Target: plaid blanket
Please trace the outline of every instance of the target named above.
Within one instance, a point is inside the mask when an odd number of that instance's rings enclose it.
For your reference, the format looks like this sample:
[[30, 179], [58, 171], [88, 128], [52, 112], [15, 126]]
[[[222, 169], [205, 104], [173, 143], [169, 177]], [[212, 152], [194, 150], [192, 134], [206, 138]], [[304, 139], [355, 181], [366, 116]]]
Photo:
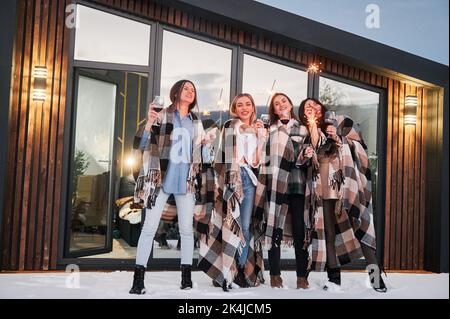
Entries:
[[[349, 117], [338, 116], [338, 134], [341, 139], [337, 152], [330, 156], [329, 169], [329, 177], [327, 181], [322, 181], [318, 169], [320, 168], [315, 154], [308, 168], [307, 177], [307, 183], [305, 195], [305, 222], [307, 230], [307, 235], [305, 241], [305, 246], [311, 245], [311, 251], [310, 270], [324, 271], [326, 266], [326, 248], [322, 196], [322, 183], [326, 183], [338, 191], [339, 196], [335, 208], [337, 223], [335, 228], [336, 232], [335, 243], [338, 262], [342, 265], [362, 257], [361, 242], [375, 249], [376, 245], [372, 208], [371, 187], [371, 175], [368, 158], [358, 124], [353, 122]], [[316, 153], [325, 145], [326, 137], [322, 134], [316, 149]]]
[[265, 236], [265, 245], [270, 249], [272, 245], [279, 246], [283, 240], [286, 245], [292, 245], [292, 225], [287, 195], [289, 175], [296, 162], [294, 155], [294, 143], [303, 144], [305, 134], [300, 134], [301, 126], [297, 119], [289, 129], [284, 127], [279, 121], [271, 125], [269, 138], [263, 158], [263, 164], [260, 169], [255, 198], [255, 214], [259, 228], [259, 232]]
[[[136, 133], [133, 145], [134, 152], [141, 162], [139, 174], [134, 174], [137, 175], [134, 197], [135, 203], [143, 203], [144, 207], [150, 208], [154, 206], [157, 197], [161, 189], [161, 185], [163, 180], [169, 163], [172, 138], [174, 114], [176, 107], [172, 105], [160, 112], [157, 121], [160, 126], [152, 126], [152, 131], [149, 138], [142, 155], [139, 149], [140, 141], [142, 137], [145, 125], [141, 126]], [[204, 140], [206, 135], [201, 121], [195, 113], [191, 112], [194, 123], [194, 135], [192, 141], [192, 161], [187, 182], [187, 186], [188, 192], [195, 194], [196, 203], [195, 218], [201, 220], [202, 213], [206, 199], [206, 188], [202, 185], [209, 185], [206, 179], [208, 170], [211, 170], [211, 165], [207, 164], [203, 165], [202, 156], [202, 149]], [[165, 220], [175, 219], [176, 204], [167, 202], [162, 215]]]
[[[237, 253], [240, 253], [244, 245], [249, 245], [249, 252], [244, 271], [248, 283], [252, 286], [258, 285], [263, 279], [263, 271], [264, 267], [261, 243], [253, 236], [249, 243], [246, 243], [242, 231], [239, 208], [243, 194], [239, 167], [236, 157], [236, 131], [239, 121], [235, 119], [226, 122], [222, 130], [220, 144], [215, 158], [214, 169], [217, 177], [215, 186], [214, 199], [211, 203], [212, 191], [206, 191], [207, 202], [205, 206], [206, 214], [202, 215], [202, 224], [208, 223], [208, 234], [202, 233], [200, 240], [200, 247], [198, 267], [215, 281], [222, 285], [224, 280], [231, 284], [237, 274]], [[251, 224], [251, 232], [253, 235], [253, 228]]]

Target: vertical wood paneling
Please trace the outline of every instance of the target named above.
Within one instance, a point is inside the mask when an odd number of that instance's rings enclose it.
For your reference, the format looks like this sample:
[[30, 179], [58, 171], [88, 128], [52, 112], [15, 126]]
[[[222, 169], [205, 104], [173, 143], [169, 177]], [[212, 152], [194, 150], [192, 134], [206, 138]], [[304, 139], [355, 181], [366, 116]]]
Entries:
[[[67, 31], [64, 24], [66, 3], [64, 0], [36, 0], [32, 1], [18, 1], [18, 26], [15, 44], [15, 49], [10, 120], [10, 131], [8, 161], [9, 172], [7, 178], [8, 190], [4, 210], [4, 245], [2, 253], [2, 264], [5, 269], [16, 270], [28, 270], [56, 268], [57, 260], [58, 234], [60, 200], [63, 135], [64, 131], [63, 123], [65, 106], [68, 48], [68, 41], [64, 41], [63, 33]], [[48, 71], [47, 88], [47, 98], [44, 103], [32, 101], [33, 75], [33, 68], [38, 65], [45, 65]]]
[[[426, 180], [425, 170], [423, 166], [425, 159], [424, 127], [426, 123], [425, 118], [426, 102], [423, 95], [424, 89], [389, 79], [387, 84], [388, 106], [386, 176], [385, 238], [384, 264], [391, 269], [417, 270], [424, 268], [423, 256], [425, 239], [423, 233], [425, 225], [425, 208], [421, 202], [425, 202], [425, 191], [424, 184]], [[418, 96], [417, 121], [416, 125], [404, 125], [404, 102], [407, 95], [414, 95]]]
[[392, 175], [388, 177], [388, 183], [391, 183], [392, 187], [392, 193], [385, 195], [391, 197], [392, 202], [391, 205], [391, 211], [386, 213], [391, 214], [392, 219], [391, 228], [391, 246], [390, 255], [391, 259], [390, 264], [390, 269], [400, 269], [396, 262], [396, 256], [399, 252], [397, 245], [400, 241], [399, 235], [397, 231], [397, 227], [400, 209], [397, 209], [397, 202], [396, 198], [397, 190], [397, 175], [398, 167], [397, 158], [399, 153], [398, 150], [398, 138], [394, 138], [399, 136], [399, 106], [399, 82], [389, 80], [390, 84], [393, 86], [392, 110], [393, 114], [391, 119], [393, 127], [392, 152], [392, 158], [391, 169]]
[[414, 188], [412, 196], [413, 200], [414, 216], [413, 243], [414, 241], [413, 256], [413, 262], [412, 269], [420, 269], [420, 234], [421, 224], [423, 224], [422, 218], [421, 209], [420, 197], [421, 187], [421, 181], [423, 165], [422, 166], [420, 154], [421, 155], [422, 142], [421, 140], [422, 130], [422, 126], [423, 122], [422, 118], [423, 100], [423, 89], [416, 89], [416, 93], [418, 98], [417, 121], [415, 134], [414, 139], [416, 146], [414, 151], [415, 171], [415, 175]]
[[426, 143], [427, 121], [427, 97], [426, 90], [422, 90], [422, 94], [421, 117], [421, 128], [422, 132], [420, 137], [421, 145], [422, 145], [420, 157], [421, 168], [420, 181], [420, 194], [417, 196], [420, 197], [420, 222], [421, 220], [419, 231], [419, 269], [424, 269], [425, 261], [424, 262], [425, 246], [425, 225], [426, 221], [425, 208], [426, 180], [426, 172], [427, 162], [426, 155], [427, 151], [425, 147]]
[[391, 199], [392, 189], [392, 163], [393, 149], [392, 145], [393, 137], [393, 108], [388, 106], [393, 106], [393, 89], [392, 80], [389, 80], [389, 86], [387, 92], [387, 101], [388, 105], [387, 110], [387, 119], [388, 119], [386, 136], [387, 140], [386, 155], [386, 168], [385, 211], [385, 223], [384, 227], [385, 231], [384, 244], [384, 265], [388, 268], [392, 268], [392, 258], [394, 254], [394, 249], [391, 242], [394, 235], [392, 229], [392, 203]]

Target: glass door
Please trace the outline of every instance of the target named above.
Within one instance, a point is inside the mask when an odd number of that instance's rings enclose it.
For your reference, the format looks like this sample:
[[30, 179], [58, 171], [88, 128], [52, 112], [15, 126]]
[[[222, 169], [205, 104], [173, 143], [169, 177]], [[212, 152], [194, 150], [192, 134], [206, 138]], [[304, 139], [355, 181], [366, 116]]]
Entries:
[[118, 93], [118, 85], [102, 75], [85, 74], [81, 71], [77, 71], [75, 75], [74, 114], [74, 129], [73, 133], [71, 175], [68, 227], [66, 242], [66, 255], [72, 257], [79, 257], [110, 252], [112, 248], [112, 211], [114, 188], [114, 167], [113, 154], [116, 101]]

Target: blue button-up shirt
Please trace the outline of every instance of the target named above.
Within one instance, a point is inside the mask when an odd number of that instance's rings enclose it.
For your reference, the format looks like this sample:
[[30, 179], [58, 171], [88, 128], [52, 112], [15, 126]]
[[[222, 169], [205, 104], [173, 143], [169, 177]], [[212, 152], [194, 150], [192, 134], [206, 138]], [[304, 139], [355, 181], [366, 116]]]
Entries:
[[[165, 193], [179, 195], [187, 193], [187, 181], [189, 174], [190, 167], [192, 159], [192, 143], [194, 127], [194, 124], [191, 112], [183, 118], [181, 118], [178, 110], [176, 109], [174, 119], [172, 137], [172, 141], [169, 162], [162, 186]], [[210, 149], [207, 147], [202, 147], [202, 157], [205, 162], [211, 162]], [[149, 132], [144, 131], [140, 145], [140, 149], [144, 149], [149, 136]]]

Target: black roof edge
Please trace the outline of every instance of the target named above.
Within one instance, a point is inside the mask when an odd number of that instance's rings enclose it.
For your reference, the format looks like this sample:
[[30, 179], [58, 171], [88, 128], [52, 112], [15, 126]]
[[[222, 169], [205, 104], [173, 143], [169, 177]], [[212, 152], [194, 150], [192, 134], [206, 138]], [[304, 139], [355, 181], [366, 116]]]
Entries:
[[445, 65], [389, 46], [291, 13], [251, 0], [155, 0], [163, 4], [174, 6], [189, 12], [195, 12], [244, 27], [248, 30], [266, 34], [282, 42], [290, 43], [294, 42], [296, 47], [333, 58], [337, 58], [341, 61], [371, 70], [375, 70], [390, 76], [392, 75], [412, 81], [417, 80], [425, 85], [430, 84], [448, 88], [449, 67]]

